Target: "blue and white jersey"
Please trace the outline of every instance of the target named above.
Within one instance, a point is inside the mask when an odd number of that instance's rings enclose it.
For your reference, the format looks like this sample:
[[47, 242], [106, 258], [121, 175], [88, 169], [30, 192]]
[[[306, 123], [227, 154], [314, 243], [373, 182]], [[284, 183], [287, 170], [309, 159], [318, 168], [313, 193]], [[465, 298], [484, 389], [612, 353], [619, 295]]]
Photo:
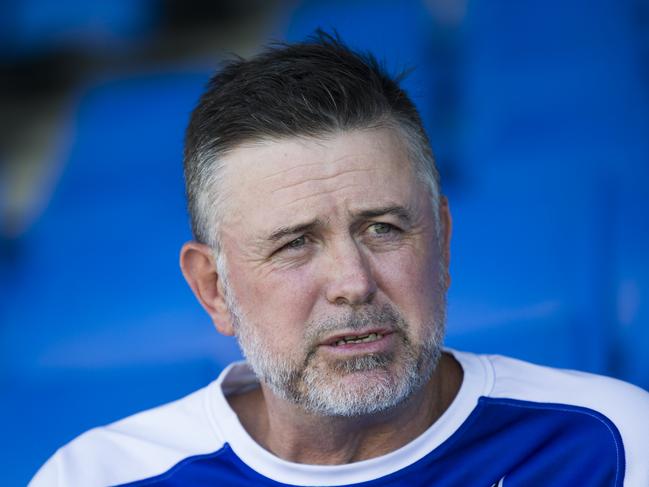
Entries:
[[584, 373], [547, 368], [500, 356], [483, 356], [450, 350], [464, 369], [464, 379], [457, 396], [445, 413], [425, 432], [408, 444], [386, 455], [350, 464], [331, 466], [297, 464], [282, 460], [261, 447], [247, 434], [226, 399], [227, 395], [256, 387], [256, 378], [245, 363], [233, 363], [210, 385], [182, 399], [85, 433], [58, 451], [38, 472], [29, 486], [91, 487], [108, 486], [194, 487], [207, 486], [404, 486], [519, 487], [550, 486], [554, 487], [601, 486], [649, 487], [649, 393], [614, 379]]

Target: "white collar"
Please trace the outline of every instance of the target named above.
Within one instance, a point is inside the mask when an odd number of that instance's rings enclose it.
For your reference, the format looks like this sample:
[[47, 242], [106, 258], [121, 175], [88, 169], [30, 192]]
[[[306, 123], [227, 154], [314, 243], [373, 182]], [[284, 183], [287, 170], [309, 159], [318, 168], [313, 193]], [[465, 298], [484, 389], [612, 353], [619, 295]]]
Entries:
[[258, 383], [254, 374], [245, 362], [236, 362], [227, 367], [208, 389], [208, 414], [213, 425], [221, 434], [237, 456], [250, 467], [262, 475], [278, 482], [302, 486], [313, 485], [333, 486], [357, 483], [383, 477], [406, 467], [425, 456], [449, 438], [461, 425], [473, 411], [480, 396], [488, 394], [493, 384], [493, 371], [482, 357], [468, 353], [445, 349], [458, 360], [464, 372], [463, 381], [457, 395], [449, 407], [438, 420], [419, 436], [404, 446], [387, 454], [367, 460], [341, 465], [330, 466], [301, 464], [286, 461], [274, 455], [257, 444], [242, 426], [236, 414], [230, 407], [226, 399], [227, 394], [256, 387]]

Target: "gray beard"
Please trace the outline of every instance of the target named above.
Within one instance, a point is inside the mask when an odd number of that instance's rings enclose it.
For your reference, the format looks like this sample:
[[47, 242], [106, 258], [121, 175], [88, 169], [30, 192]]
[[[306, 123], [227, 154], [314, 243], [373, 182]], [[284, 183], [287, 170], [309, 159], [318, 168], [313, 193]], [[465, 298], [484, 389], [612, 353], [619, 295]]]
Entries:
[[[246, 321], [232, 294], [226, 293], [229, 308], [240, 348], [257, 377], [276, 395], [292, 403], [299, 405], [312, 414], [349, 417], [371, 414], [387, 410], [400, 404], [428, 382], [440, 359], [445, 323], [445, 310], [441, 309], [438, 316], [425, 326], [426, 334], [421, 344], [414, 344], [410, 337], [408, 324], [392, 306], [386, 304], [380, 309], [369, 307], [344, 319], [335, 319], [306, 323], [304, 342], [307, 346], [307, 353], [301, 362], [280, 355], [270, 350], [254, 324]], [[394, 352], [372, 353], [333, 362], [317, 360], [317, 345], [324, 337], [340, 330], [359, 330], [371, 326], [383, 325], [393, 330], [397, 346]], [[363, 376], [354, 380], [345, 380], [360, 372]]]

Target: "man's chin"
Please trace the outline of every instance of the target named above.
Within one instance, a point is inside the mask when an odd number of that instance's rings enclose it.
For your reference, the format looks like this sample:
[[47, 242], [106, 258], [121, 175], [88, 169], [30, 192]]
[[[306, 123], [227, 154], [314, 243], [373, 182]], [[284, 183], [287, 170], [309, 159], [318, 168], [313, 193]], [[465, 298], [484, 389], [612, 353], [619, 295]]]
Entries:
[[394, 353], [374, 353], [359, 355], [342, 359], [338, 359], [331, 361], [327, 361], [327, 367], [330, 373], [342, 377], [352, 374], [370, 372], [388, 372], [394, 368]]
[[376, 413], [393, 407], [402, 402], [420, 386], [417, 376], [404, 369], [395, 368], [393, 364], [371, 367], [359, 367], [358, 363], [350, 367], [353, 370], [331, 370], [305, 371], [298, 403], [311, 413], [333, 416], [356, 416]]

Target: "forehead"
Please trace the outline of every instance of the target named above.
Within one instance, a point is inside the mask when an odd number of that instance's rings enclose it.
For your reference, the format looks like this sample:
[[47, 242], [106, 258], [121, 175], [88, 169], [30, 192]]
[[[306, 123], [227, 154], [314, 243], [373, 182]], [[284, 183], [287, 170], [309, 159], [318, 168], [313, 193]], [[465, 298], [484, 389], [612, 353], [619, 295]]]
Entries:
[[223, 222], [224, 226], [245, 222], [247, 228], [261, 230], [272, 227], [279, 220], [294, 220], [298, 218], [321, 218], [333, 214], [366, 210], [370, 208], [398, 204], [405, 206], [422, 186], [415, 178], [405, 144], [396, 131], [385, 128], [338, 133], [325, 138], [295, 138], [265, 141], [237, 148], [225, 157], [222, 187], [227, 194]]

